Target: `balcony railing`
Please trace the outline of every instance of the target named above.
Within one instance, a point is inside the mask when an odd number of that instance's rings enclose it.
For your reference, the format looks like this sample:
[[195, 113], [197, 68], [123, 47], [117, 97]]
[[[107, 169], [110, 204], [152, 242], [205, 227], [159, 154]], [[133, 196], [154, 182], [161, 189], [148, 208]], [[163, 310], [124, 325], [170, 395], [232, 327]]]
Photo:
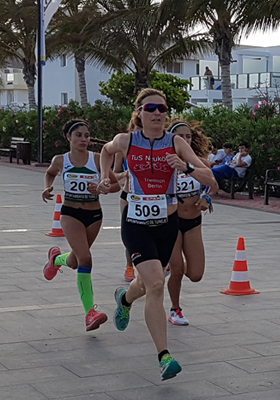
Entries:
[[[253, 73], [230, 75], [232, 89], [243, 89], [266, 88], [280, 88], [280, 72], [266, 72], [262, 73]], [[209, 90], [208, 80], [206, 76], [195, 76], [190, 78], [190, 80], [193, 86], [189, 90]], [[215, 81], [214, 84], [214, 90], [218, 90], [221, 89], [221, 77], [214, 76]]]

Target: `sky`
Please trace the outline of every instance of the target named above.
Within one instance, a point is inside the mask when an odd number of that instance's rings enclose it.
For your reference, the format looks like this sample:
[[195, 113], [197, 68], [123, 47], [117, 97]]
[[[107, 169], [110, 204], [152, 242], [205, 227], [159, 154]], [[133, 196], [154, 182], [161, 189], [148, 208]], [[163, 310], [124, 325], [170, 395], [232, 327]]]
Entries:
[[240, 44], [245, 44], [253, 46], [269, 47], [274, 46], [280, 46], [280, 29], [277, 30], [277, 31], [265, 33], [259, 32], [252, 34], [246, 39], [245, 38], [241, 39]]

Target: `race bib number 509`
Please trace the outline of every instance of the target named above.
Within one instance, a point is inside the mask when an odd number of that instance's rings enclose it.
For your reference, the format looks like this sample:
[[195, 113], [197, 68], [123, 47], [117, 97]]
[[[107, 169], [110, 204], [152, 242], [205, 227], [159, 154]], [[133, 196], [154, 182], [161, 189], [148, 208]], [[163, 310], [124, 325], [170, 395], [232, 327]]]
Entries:
[[127, 201], [128, 199], [128, 208], [127, 221], [130, 222], [147, 225], [159, 225], [167, 222], [168, 219], [167, 214], [167, 203], [165, 195], [142, 195], [128, 194]]

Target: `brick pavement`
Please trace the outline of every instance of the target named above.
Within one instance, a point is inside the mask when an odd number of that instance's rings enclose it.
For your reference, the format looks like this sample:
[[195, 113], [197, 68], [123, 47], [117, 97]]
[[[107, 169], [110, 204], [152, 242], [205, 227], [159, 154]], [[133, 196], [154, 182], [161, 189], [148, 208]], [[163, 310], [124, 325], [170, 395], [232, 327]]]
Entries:
[[[98, 331], [85, 333], [83, 311], [76, 286], [75, 272], [66, 269], [51, 282], [44, 281], [42, 272], [49, 246], [57, 245], [67, 252], [68, 246], [65, 238], [51, 238], [44, 235], [52, 228], [54, 203], [44, 204], [41, 200], [43, 175], [31, 169], [1, 164], [0, 174], [0, 252], [1, 258], [0, 309], [0, 399], [25, 400], [57, 399], [62, 400], [143, 400], [148, 398], [152, 400], [215, 400], [278, 400], [280, 396], [280, 351], [279, 328], [280, 323], [279, 292], [280, 277], [278, 273], [279, 253], [280, 215], [252, 209], [238, 208], [216, 203], [214, 213], [203, 217], [203, 232], [206, 254], [206, 271], [202, 282], [194, 284], [184, 279], [182, 291], [182, 307], [190, 322], [189, 327], [179, 327], [168, 324], [169, 348], [182, 365], [183, 372], [170, 381], [161, 382], [154, 348], [143, 319], [143, 298], [133, 305], [131, 322], [125, 332], [119, 332], [113, 327], [112, 316], [115, 306], [113, 295], [115, 287], [126, 284], [123, 279], [124, 256], [119, 227], [120, 223], [118, 194], [103, 197], [104, 223], [100, 234], [92, 250], [94, 262], [93, 275], [95, 298], [100, 310], [107, 312], [109, 319]], [[219, 293], [229, 285], [238, 236], [244, 236], [251, 284], [261, 294], [249, 296], [228, 296]], [[58, 177], [55, 183], [55, 193], [61, 193], [63, 187]], [[171, 304], [166, 292], [165, 305], [167, 312]]]

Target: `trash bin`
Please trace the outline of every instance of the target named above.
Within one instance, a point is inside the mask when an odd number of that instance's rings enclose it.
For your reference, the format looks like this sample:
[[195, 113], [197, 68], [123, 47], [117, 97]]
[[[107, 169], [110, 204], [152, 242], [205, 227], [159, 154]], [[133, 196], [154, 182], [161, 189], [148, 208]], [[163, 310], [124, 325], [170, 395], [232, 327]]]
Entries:
[[21, 142], [17, 143], [17, 164], [19, 164], [19, 160], [22, 159], [23, 163], [26, 164], [30, 164], [31, 160], [31, 143], [29, 142]]

